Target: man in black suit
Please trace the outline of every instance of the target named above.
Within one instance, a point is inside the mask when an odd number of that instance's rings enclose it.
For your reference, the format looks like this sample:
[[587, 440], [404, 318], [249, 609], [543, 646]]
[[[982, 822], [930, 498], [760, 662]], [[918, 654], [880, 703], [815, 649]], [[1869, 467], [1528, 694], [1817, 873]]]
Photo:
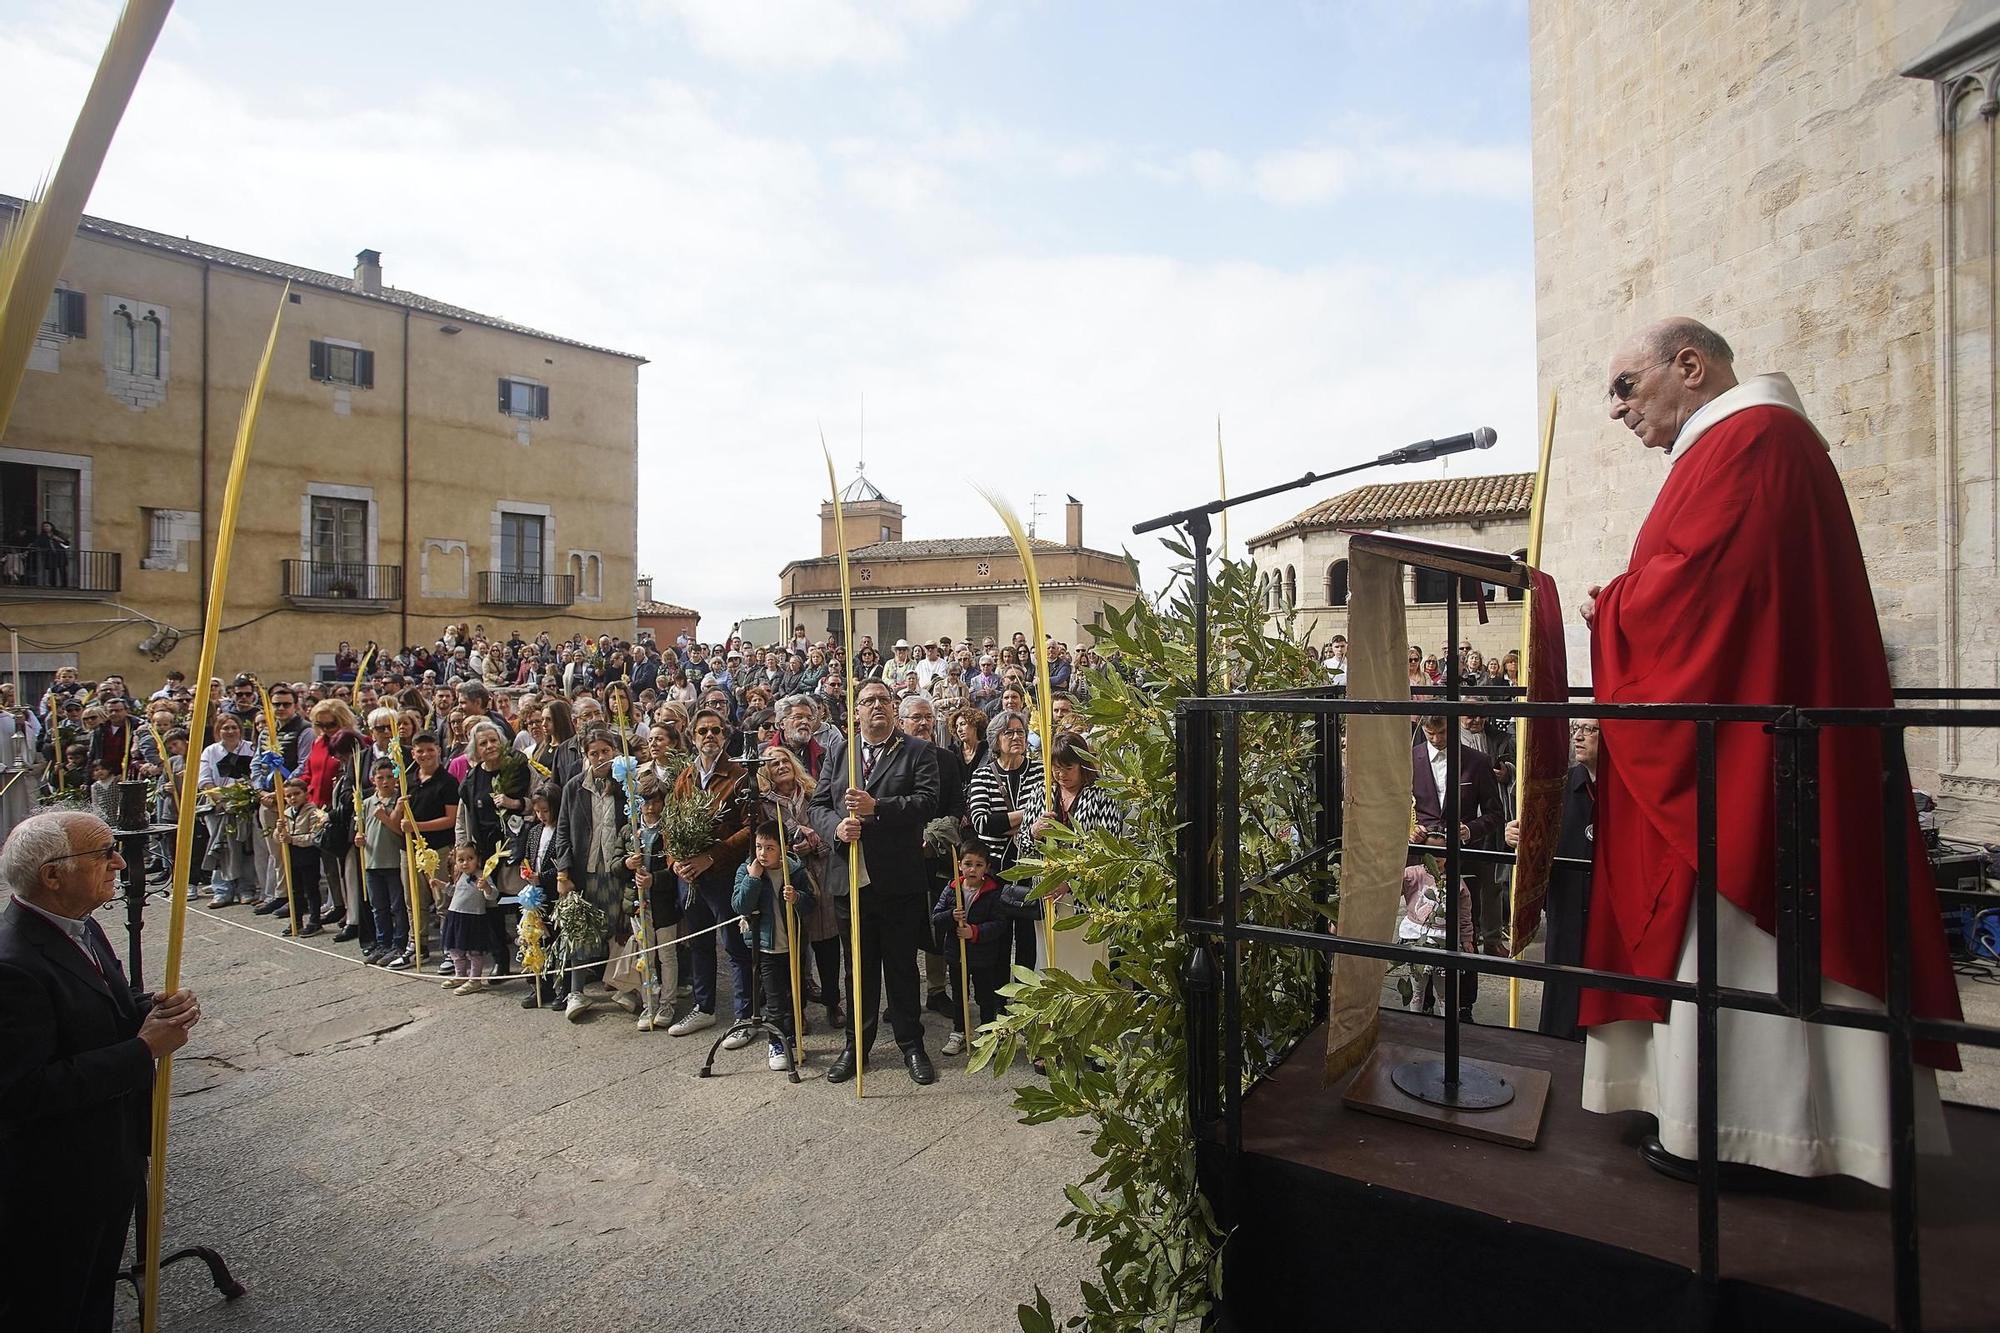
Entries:
[[[858, 787], [848, 785], [845, 738], [828, 753], [808, 810], [813, 827], [830, 848], [827, 889], [845, 913], [858, 913], [861, 949], [859, 986], [850, 974], [847, 1000], [864, 1019], [861, 1051], [855, 1050], [850, 1026], [845, 1050], [826, 1074], [834, 1084], [852, 1078], [875, 1038], [883, 988], [888, 991], [888, 1016], [912, 1079], [923, 1086], [937, 1077], [924, 1049], [917, 957], [930, 932], [921, 832], [939, 810], [940, 782], [935, 747], [914, 743], [898, 732], [893, 694], [881, 680], [869, 680], [857, 690]], [[859, 843], [865, 882], [857, 888], [849, 886], [847, 844]]]
[[[963, 833], [966, 810], [966, 772], [961, 752], [955, 747], [937, 743], [935, 708], [931, 701], [919, 693], [903, 697], [898, 709], [902, 732], [913, 743], [929, 744], [938, 762], [940, 799], [937, 815], [955, 820]], [[926, 1008], [949, 1017], [954, 1011], [946, 986], [947, 967], [945, 958], [933, 947], [925, 947], [924, 970], [927, 995]], [[956, 849], [937, 850], [927, 843], [924, 849], [927, 872], [926, 892], [933, 901], [956, 872]]]
[[[1412, 792], [1421, 841], [1440, 850], [1445, 844], [1444, 799], [1451, 725], [1443, 715], [1430, 715], [1422, 719], [1422, 732], [1412, 749]], [[1487, 757], [1477, 749], [1458, 743], [1459, 839], [1461, 847], [1491, 850], [1506, 820], [1494, 771]], [[1460, 1017], [1469, 1021], [1477, 990], [1477, 973], [1465, 973], [1460, 990]], [[1480, 895], [1472, 891], [1474, 910], [1474, 939], [1480, 938], [1481, 923], [1477, 918]], [[1467, 872], [1461, 880], [1470, 890], [1475, 877]], [[1421, 860], [1421, 853], [1411, 852], [1411, 863]], [[1471, 863], [1461, 863], [1462, 872], [1471, 870]]]
[[[1556, 858], [1586, 862], [1581, 866], [1558, 864], [1552, 868], [1545, 908], [1544, 962], [1581, 966], [1587, 929], [1595, 835], [1595, 791], [1600, 732], [1598, 722], [1586, 719], [1571, 727], [1573, 764], [1567, 774], [1555, 850]], [[1544, 985], [1538, 1029], [1542, 1034], [1579, 1042], [1584, 1036], [1577, 1023], [1580, 988], [1571, 983], [1551, 982]], [[1519, 845], [1519, 820], [1508, 823], [1504, 837], [1510, 849]]]
[[155, 1061], [182, 1046], [201, 1013], [192, 991], [160, 997], [133, 994], [117, 956], [90, 913], [118, 895], [117, 873], [125, 866], [109, 826], [91, 814], [62, 812], [36, 815], [18, 825], [0, 849], [0, 878], [15, 895], [0, 917], [0, 1246], [11, 1278], [0, 1285], [0, 1328], [52, 1333], [111, 1329], [115, 1280], [135, 1202], [145, 1182]]

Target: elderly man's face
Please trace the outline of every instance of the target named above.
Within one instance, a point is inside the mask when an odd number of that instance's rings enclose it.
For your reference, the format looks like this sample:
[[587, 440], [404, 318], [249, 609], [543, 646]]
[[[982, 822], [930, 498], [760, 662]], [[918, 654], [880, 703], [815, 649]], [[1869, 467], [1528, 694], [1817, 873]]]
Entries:
[[921, 740], [934, 741], [935, 713], [932, 705], [928, 701], [916, 700], [906, 705], [903, 713], [902, 728], [906, 734]]
[[42, 865], [37, 875], [42, 904], [57, 913], [78, 919], [119, 895], [118, 872], [126, 866], [109, 826], [92, 815], [69, 821], [69, 852]]
[[810, 706], [794, 706], [784, 715], [783, 726], [786, 739], [793, 744], [803, 744], [810, 740], [816, 730], [816, 715]]
[[1650, 339], [1638, 336], [1628, 340], [1613, 357], [1608, 369], [1609, 416], [1631, 430], [1645, 447], [1670, 451], [1687, 419], [1706, 401], [1702, 393], [1689, 384], [1690, 366], [1699, 364], [1691, 355], [1682, 361], [1658, 356]]

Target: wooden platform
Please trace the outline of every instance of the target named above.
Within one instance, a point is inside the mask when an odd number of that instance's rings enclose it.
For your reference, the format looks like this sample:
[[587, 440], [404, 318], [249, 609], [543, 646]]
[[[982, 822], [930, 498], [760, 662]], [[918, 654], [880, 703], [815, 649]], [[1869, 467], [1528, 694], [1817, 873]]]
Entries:
[[[1343, 1085], [1322, 1080], [1323, 1030], [1314, 1033], [1244, 1103], [1242, 1186], [1228, 1287], [1235, 1328], [1366, 1327], [1365, 1317], [1456, 1316], [1484, 1333], [1503, 1328], [1682, 1328], [1697, 1302], [1695, 1190], [1646, 1169], [1636, 1154], [1644, 1117], [1594, 1115], [1579, 1108], [1582, 1045], [1499, 1029], [1463, 1029], [1466, 1055], [1549, 1070], [1552, 1081], [1539, 1147], [1526, 1151], [1363, 1114], [1342, 1106]], [[1887, 1328], [1892, 1317], [1886, 1193], [1850, 1179], [1781, 1181], [1769, 1191], [1723, 1195], [1721, 1253], [1724, 1289], [1715, 1327], [1829, 1329]], [[2000, 1322], [2000, 1114], [1946, 1104], [1953, 1156], [1921, 1159], [1920, 1197], [1927, 1330], [1995, 1330]], [[1440, 1021], [1385, 1010], [1381, 1039], [1436, 1051], [1443, 1044]], [[1311, 1273], [1319, 1291], [1298, 1284]]]

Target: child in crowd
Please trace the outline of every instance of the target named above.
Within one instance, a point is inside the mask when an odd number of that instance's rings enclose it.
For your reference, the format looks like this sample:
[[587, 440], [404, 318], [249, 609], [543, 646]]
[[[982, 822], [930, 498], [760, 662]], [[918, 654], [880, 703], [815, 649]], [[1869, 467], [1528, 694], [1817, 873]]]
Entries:
[[409, 903], [403, 875], [405, 846], [394, 760], [378, 759], [372, 771], [374, 791], [364, 802], [362, 828], [355, 835], [356, 845], [365, 849], [367, 893], [376, 928], [376, 947], [363, 961], [401, 971], [412, 967]]
[[101, 758], [90, 765], [90, 797], [93, 810], [108, 824], [114, 828], [118, 827], [119, 792], [115, 769], [106, 761]]
[[796, 1046], [790, 984], [790, 952], [786, 904], [791, 904], [797, 916], [808, 914], [814, 898], [799, 861], [782, 853], [777, 822], [765, 820], [756, 828], [753, 856], [738, 868], [732, 896], [732, 910], [749, 918], [746, 934], [757, 957], [764, 1001], [764, 1016], [786, 1039], [769, 1042], [768, 1068], [780, 1072], [793, 1068], [788, 1046]]
[[[545, 782], [531, 793], [529, 804], [530, 817], [516, 833], [510, 860], [517, 865], [520, 884], [517, 893], [532, 887], [541, 890], [543, 905], [541, 911], [545, 932], [551, 932], [542, 949], [546, 967], [552, 967], [556, 952], [552, 933], [558, 874], [550, 857], [556, 838], [556, 813], [560, 790]], [[553, 976], [537, 975], [529, 995], [521, 1001], [523, 1008], [560, 1006], [565, 976]]]
[[487, 987], [482, 974], [492, 969], [491, 936], [486, 914], [499, 897], [497, 888], [481, 871], [478, 846], [464, 841], [452, 848], [451, 863], [454, 877], [448, 885], [442, 877], [432, 879], [433, 890], [449, 894], [443, 925], [443, 947], [454, 963], [453, 975], [445, 979], [444, 987], [459, 995], [475, 993]]
[[320, 895], [321, 875], [320, 841], [328, 818], [326, 811], [309, 803], [307, 782], [302, 778], [291, 778], [283, 784], [285, 810], [282, 828], [284, 840], [290, 849], [288, 853], [292, 895], [300, 920], [299, 934], [302, 938], [320, 933], [322, 912]]
[[1013, 923], [1003, 910], [1000, 882], [991, 875], [991, 861], [983, 845], [972, 839], [958, 853], [958, 876], [943, 889], [933, 908], [932, 923], [939, 950], [946, 957], [955, 1003], [950, 1011], [953, 1030], [941, 1048], [945, 1056], [956, 1056], [965, 1050], [966, 979], [959, 972], [959, 940], [964, 940], [973, 996], [978, 1006], [980, 1024], [991, 1023], [997, 1018], [1000, 1006], [999, 987], [1005, 984], [1008, 971], [1007, 954]]
[[677, 938], [682, 911], [679, 889], [661, 827], [668, 787], [655, 772], [648, 770], [639, 779], [641, 806], [634, 851], [627, 857], [626, 866], [634, 872], [635, 891], [646, 895], [657, 948], [648, 961], [658, 978], [654, 999], [649, 1000], [636, 1021], [641, 1032], [667, 1026], [672, 1020], [679, 978], [678, 951], [671, 942]]

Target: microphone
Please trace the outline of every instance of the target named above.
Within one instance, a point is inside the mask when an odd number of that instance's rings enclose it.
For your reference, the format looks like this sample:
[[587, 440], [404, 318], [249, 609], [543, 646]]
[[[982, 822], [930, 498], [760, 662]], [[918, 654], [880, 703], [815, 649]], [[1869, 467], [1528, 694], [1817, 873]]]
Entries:
[[1403, 464], [1426, 461], [1449, 455], [1476, 449], [1481, 450], [1493, 447], [1497, 440], [1497, 433], [1491, 427], [1481, 427], [1471, 432], [1446, 438], [1421, 441], [1381, 455], [1374, 461], [1379, 464]]

